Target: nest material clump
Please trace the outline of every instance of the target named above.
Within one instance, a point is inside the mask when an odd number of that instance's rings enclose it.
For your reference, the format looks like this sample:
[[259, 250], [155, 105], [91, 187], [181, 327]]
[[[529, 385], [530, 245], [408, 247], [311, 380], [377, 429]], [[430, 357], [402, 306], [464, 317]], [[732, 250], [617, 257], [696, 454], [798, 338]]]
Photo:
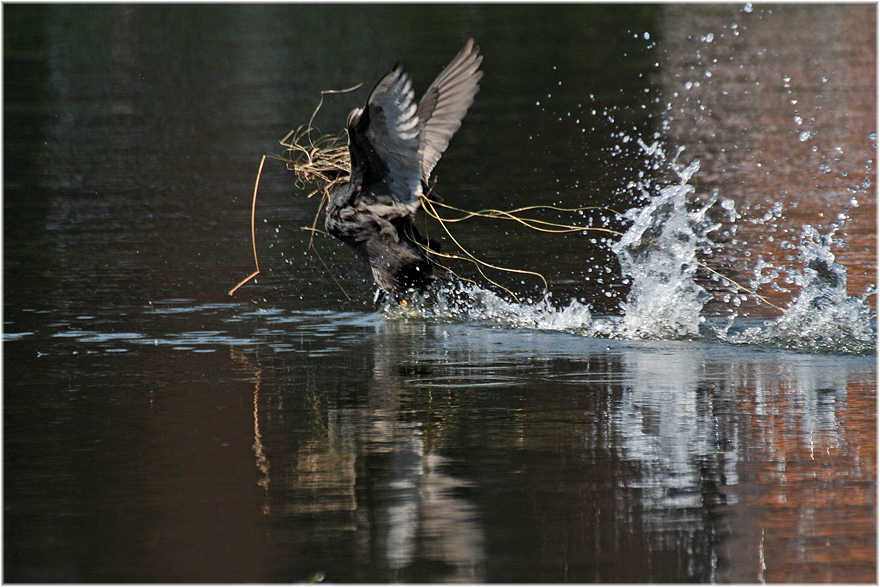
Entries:
[[295, 173], [297, 187], [304, 189], [311, 185], [314, 189], [307, 195], [308, 199], [318, 193], [322, 193], [322, 200], [328, 200], [330, 194], [336, 186], [349, 181], [351, 171], [350, 158], [345, 132], [334, 135], [323, 135], [316, 139], [312, 138], [313, 127], [307, 126], [290, 132], [280, 143], [286, 148], [285, 157], [281, 158], [289, 169]]

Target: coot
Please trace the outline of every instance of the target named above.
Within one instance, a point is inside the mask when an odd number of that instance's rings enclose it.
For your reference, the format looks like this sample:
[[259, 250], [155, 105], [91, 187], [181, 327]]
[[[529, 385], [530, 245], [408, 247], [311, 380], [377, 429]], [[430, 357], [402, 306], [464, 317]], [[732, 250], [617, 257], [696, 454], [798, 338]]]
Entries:
[[400, 300], [408, 290], [421, 290], [436, 280], [448, 278], [448, 273], [434, 262], [422, 247], [428, 244], [413, 223], [423, 195], [429, 197], [429, 181], [433, 170], [461, 123], [479, 88], [481, 56], [471, 39], [432, 83], [417, 106], [409, 77], [399, 63], [381, 78], [370, 93], [365, 106], [351, 111], [347, 121], [348, 144], [351, 163], [351, 180], [331, 192], [325, 220], [326, 230], [353, 248], [361, 260], [370, 266], [373, 278], [380, 290]]

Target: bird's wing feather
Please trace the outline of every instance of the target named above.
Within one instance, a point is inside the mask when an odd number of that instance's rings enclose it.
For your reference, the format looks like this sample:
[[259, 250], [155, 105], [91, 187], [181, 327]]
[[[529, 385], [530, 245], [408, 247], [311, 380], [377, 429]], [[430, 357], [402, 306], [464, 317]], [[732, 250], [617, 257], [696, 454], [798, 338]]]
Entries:
[[398, 64], [379, 81], [369, 95], [365, 109], [366, 128], [359, 128], [377, 157], [369, 157], [370, 163], [379, 163], [370, 170], [373, 182], [386, 184], [389, 194], [405, 205], [417, 202], [421, 191], [421, 168], [418, 151], [419, 140], [418, 119], [410, 79]]
[[471, 39], [428, 88], [416, 111], [419, 135], [419, 144], [418, 151], [421, 169], [421, 178], [426, 184], [435, 166], [447, 148], [452, 137], [458, 129], [479, 88], [478, 84], [483, 74], [479, 69], [482, 59], [478, 48]]

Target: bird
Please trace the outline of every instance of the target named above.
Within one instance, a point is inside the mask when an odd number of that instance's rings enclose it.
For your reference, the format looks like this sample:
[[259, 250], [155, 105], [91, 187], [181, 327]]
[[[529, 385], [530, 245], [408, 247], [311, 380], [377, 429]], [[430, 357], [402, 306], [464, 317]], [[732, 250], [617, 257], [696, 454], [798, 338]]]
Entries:
[[327, 232], [351, 247], [362, 261], [369, 265], [377, 288], [375, 302], [389, 297], [401, 302], [409, 292], [422, 291], [437, 281], [449, 279], [449, 273], [437, 264], [426, 251], [430, 243], [417, 229], [414, 223], [423, 197], [435, 198], [430, 182], [433, 171], [475, 98], [483, 72], [479, 69], [483, 59], [478, 47], [471, 38], [430, 85], [417, 105], [410, 77], [399, 62], [375, 84], [362, 108], [351, 110], [346, 123], [351, 169], [349, 181], [341, 184], [330, 193], [324, 223]]

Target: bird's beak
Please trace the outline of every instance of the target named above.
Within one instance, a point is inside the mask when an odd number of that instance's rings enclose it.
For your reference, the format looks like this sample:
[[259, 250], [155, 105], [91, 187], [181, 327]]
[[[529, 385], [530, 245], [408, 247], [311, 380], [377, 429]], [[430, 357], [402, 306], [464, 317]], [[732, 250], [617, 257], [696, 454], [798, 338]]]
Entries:
[[363, 108], [354, 108], [350, 113], [347, 120], [347, 130], [353, 128], [358, 122], [363, 112]]

